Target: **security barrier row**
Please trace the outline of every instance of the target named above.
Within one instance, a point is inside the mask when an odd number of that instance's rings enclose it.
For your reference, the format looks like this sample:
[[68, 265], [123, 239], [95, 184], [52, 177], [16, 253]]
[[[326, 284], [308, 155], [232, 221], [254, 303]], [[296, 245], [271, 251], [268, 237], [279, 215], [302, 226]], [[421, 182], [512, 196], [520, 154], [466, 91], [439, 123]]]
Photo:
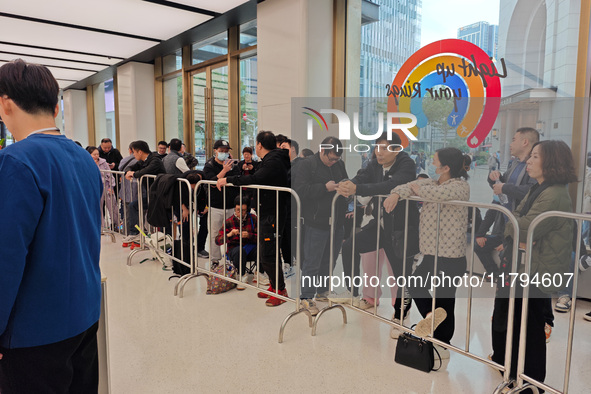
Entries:
[[[302, 278], [301, 265], [301, 222], [295, 226], [295, 271], [296, 279], [294, 296], [287, 297], [259, 287], [261, 245], [258, 241], [256, 262], [257, 284], [241, 283], [243, 274], [241, 253], [236, 279], [228, 277], [224, 263], [223, 272], [213, 272], [211, 254], [207, 264], [204, 268], [198, 265], [196, 238], [197, 232], [197, 218], [196, 201], [203, 188], [215, 187], [216, 181], [199, 181], [193, 189], [186, 179], [177, 179], [179, 193], [178, 210], [170, 208], [171, 221], [175, 217], [182, 223], [178, 236], [172, 230], [177, 224], [171, 224], [171, 233], [167, 235], [167, 229], [150, 228], [145, 225], [145, 206], [150, 203], [147, 193], [156, 176], [145, 175], [137, 182], [139, 222], [139, 227], [148, 231], [150, 238], [142, 233], [140, 246], [129, 254], [127, 265], [131, 265], [133, 256], [142, 251], [150, 250], [156, 255], [167, 258], [189, 269], [189, 273], [180, 277], [174, 289], [174, 295], [182, 298], [185, 286], [191, 279], [201, 276], [216, 277], [232, 283], [241, 285], [294, 304], [296, 308], [282, 322], [279, 333], [279, 343], [283, 342], [285, 327], [292, 317], [302, 313], [307, 315], [312, 337], [316, 335], [318, 323], [324, 314], [333, 309], [338, 309], [342, 312], [343, 323], [347, 323], [346, 308], [364, 314], [405, 332], [414, 333], [413, 329], [405, 326], [403, 317], [399, 324], [386, 317], [377, 314], [378, 287], [374, 288], [375, 305], [372, 312], [353, 306], [353, 294], [349, 305], [336, 303], [329, 299], [328, 305], [314, 317], [300, 303]], [[523, 297], [517, 380], [513, 381], [510, 376], [516, 291], [512, 285], [509, 290], [509, 304], [504, 364], [500, 365], [471, 351], [471, 342], [473, 290], [469, 285], [467, 299], [465, 343], [463, 348], [445, 343], [432, 337], [435, 326], [431, 326], [431, 336], [427, 340], [445, 347], [457, 353], [503, 372], [503, 380], [496, 389], [495, 393], [506, 391], [516, 393], [528, 389], [535, 391], [539, 388], [554, 393], [567, 393], [570, 375], [578, 270], [575, 269], [571, 311], [568, 335], [567, 362], [562, 392], [524, 374], [528, 300], [529, 288], [524, 288]], [[493, 204], [484, 204], [462, 201], [449, 201], [441, 202], [411, 197], [403, 201], [406, 205], [403, 257], [403, 262], [412, 256], [407, 256], [408, 234], [408, 212], [410, 201], [424, 202], [437, 204], [437, 235], [436, 250], [438, 250], [441, 221], [440, 213], [443, 205], [471, 208], [474, 219], [477, 208], [499, 210], [506, 218], [506, 224], [518, 229], [517, 218], [506, 208]], [[574, 214], [561, 212], [547, 212], [537, 217], [530, 225], [526, 247], [525, 262], [525, 273], [529, 275], [531, 266], [531, 251], [535, 227], [543, 220], [549, 217], [562, 217], [576, 220], [579, 228], [577, 246], [580, 242], [582, 221], [591, 221], [591, 215]], [[275, 217], [281, 220], [279, 203], [280, 192], [291, 195], [295, 218], [301, 218], [301, 201], [293, 189], [258, 185], [248, 185], [239, 187], [240, 202], [245, 189], [256, 190], [257, 201], [261, 200], [261, 190], [275, 192]], [[183, 190], [193, 197], [189, 199], [188, 234], [190, 245], [190, 257], [184, 256], [182, 246], [186, 236], [180, 216]], [[279, 255], [280, 223], [275, 221], [275, 283], [278, 282], [281, 267]], [[375, 216], [377, 228], [376, 247], [376, 277], [380, 276], [379, 267], [380, 238], [382, 210], [377, 208]], [[335, 220], [331, 224], [329, 277], [332, 277], [336, 259], [333, 252], [335, 228]], [[473, 224], [470, 235], [472, 255], [468, 260], [468, 278], [474, 274], [474, 246], [476, 228]], [[519, 240], [516, 236], [513, 243], [511, 272], [518, 272], [519, 256]], [[167, 236], [181, 240], [181, 258], [175, 257], [173, 242], [167, 247]], [[353, 223], [356, 223], [357, 209], [357, 196], [353, 196]], [[403, 286], [400, 316], [404, 317], [405, 286]], [[103, 227], [104, 233], [117, 233], [111, 225]], [[330, 216], [335, 218], [335, 206], [338, 196], [334, 197]], [[224, 205], [226, 208], [226, 187], [236, 187], [229, 184], [223, 187]], [[437, 291], [433, 290], [432, 312], [435, 308]], [[386, 195], [375, 196], [380, 207]], [[437, 275], [438, 260], [436, 255], [433, 276]], [[355, 224], [352, 233], [354, 255], [355, 251]], [[407, 277], [407, 264], [403, 263], [403, 277]], [[211, 194], [207, 193], [208, 207], [211, 207]], [[126, 191], [121, 187], [120, 198], [124, 199]], [[259, 219], [257, 225], [257, 236], [261, 237]], [[119, 177], [121, 183], [123, 173], [111, 172]], [[209, 238], [215, 238], [216, 233], [210, 233]], [[224, 219], [223, 234], [227, 231]], [[127, 205], [123, 215], [127, 219]], [[106, 208], [105, 216], [112, 214]], [[211, 215], [209, 215], [209, 228], [211, 228]], [[240, 221], [240, 233], [242, 233], [242, 221]], [[577, 248], [576, 262], [580, 254]], [[351, 273], [355, 273], [355, 267], [351, 267]], [[240, 246], [242, 250], [242, 237], [240, 237]], [[242, 218], [242, 204], [240, 212]]]

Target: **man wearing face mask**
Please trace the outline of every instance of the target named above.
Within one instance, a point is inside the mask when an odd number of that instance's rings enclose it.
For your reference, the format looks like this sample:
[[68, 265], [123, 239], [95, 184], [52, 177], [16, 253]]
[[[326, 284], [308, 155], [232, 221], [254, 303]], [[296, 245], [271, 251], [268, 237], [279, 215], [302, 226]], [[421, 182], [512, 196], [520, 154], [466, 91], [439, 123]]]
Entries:
[[[211, 185], [209, 190], [211, 202], [210, 221], [209, 234], [216, 234], [223, 226], [224, 221], [232, 216], [234, 212], [234, 200], [239, 194], [239, 189], [235, 187], [225, 187], [225, 206], [224, 203], [224, 192]], [[229, 157], [229, 151], [231, 148], [226, 140], [217, 140], [214, 144], [214, 156], [205, 165], [203, 169], [204, 180], [216, 180], [240, 174], [240, 170]], [[212, 262], [218, 262], [222, 258], [220, 246], [216, 245], [214, 237], [211, 237], [210, 244], [210, 255]]]
[[[388, 194], [392, 189], [415, 179], [416, 163], [407, 153], [402, 151], [401, 140], [397, 134], [392, 134], [390, 141], [387, 133], [383, 133], [376, 141], [376, 160], [371, 160], [365, 168], [359, 170], [357, 174], [352, 180], [340, 183], [336, 192], [346, 197], [356, 194], [363, 197]], [[355, 237], [355, 252], [353, 256], [353, 240], [351, 236], [343, 244], [342, 254], [345, 276], [359, 275], [360, 254], [375, 251], [378, 238], [378, 229], [377, 214], [382, 204], [378, 202], [378, 198], [374, 197], [370, 203], [373, 207], [373, 220], [363, 227]], [[395, 233], [399, 236], [405, 231], [405, 204], [400, 204], [392, 215], [386, 215], [382, 210], [380, 222], [380, 237], [379, 247], [384, 249], [394, 274], [398, 276], [403, 274], [403, 247], [396, 247], [397, 241], [393, 237]], [[416, 243], [411, 245], [418, 237], [418, 212], [416, 202], [410, 202], [408, 207], [409, 217], [408, 223], [407, 262], [406, 275], [410, 274], [413, 257], [418, 250]], [[354, 305], [364, 309], [368, 309], [374, 307], [373, 290], [364, 289], [364, 298], [353, 298]], [[400, 311], [402, 292], [398, 289], [393, 301], [394, 311], [393, 320], [400, 323]], [[348, 292], [343, 295], [329, 298], [335, 302], [349, 303], [352, 295]], [[411, 306], [410, 298], [406, 295], [404, 313], [406, 317]], [[393, 339], [398, 337], [398, 331], [394, 330], [392, 334]], [[375, 267], [372, 271], [367, 275], [375, 275]], [[358, 289], [354, 287], [353, 292], [355, 296]]]

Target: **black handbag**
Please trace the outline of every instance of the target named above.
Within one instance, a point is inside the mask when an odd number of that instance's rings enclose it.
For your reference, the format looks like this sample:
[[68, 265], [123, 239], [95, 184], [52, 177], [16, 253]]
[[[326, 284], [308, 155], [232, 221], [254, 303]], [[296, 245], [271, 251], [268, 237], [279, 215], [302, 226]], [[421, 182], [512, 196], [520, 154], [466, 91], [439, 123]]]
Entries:
[[[412, 335], [412, 334], [405, 332], [399, 336], [396, 348], [395, 357], [395, 362], [424, 372], [436, 371], [440, 369], [442, 364], [441, 357], [438, 352], [433, 346], [433, 343]], [[439, 367], [434, 370], [434, 350], [439, 358]]]

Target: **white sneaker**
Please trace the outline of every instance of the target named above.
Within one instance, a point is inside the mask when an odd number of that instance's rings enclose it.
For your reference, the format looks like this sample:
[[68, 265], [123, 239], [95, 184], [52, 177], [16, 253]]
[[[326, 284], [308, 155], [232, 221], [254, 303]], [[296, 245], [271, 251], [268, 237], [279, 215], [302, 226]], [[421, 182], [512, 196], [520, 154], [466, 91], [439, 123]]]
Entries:
[[257, 280], [259, 287], [265, 287], [270, 285], [270, 283], [268, 275], [265, 273], [259, 273], [258, 275], [258, 279], [256, 275], [254, 276]]
[[329, 291], [324, 291], [326, 292], [319, 293], [316, 295], [315, 300], [318, 302], [328, 302], [329, 300]]
[[295, 270], [294, 267], [284, 263], [283, 266], [283, 271], [285, 280], [286, 279], [294, 275], [295, 274]]
[[309, 299], [302, 299], [300, 304], [303, 309], [307, 309], [313, 317], [319, 313], [319, 310], [314, 301], [315, 300]]
[[433, 326], [433, 330], [436, 330], [439, 325], [445, 320], [447, 316], [447, 312], [442, 308], [438, 306], [433, 313], [429, 312], [426, 317], [417, 323], [415, 330], [415, 335], [419, 337], [425, 338], [431, 335], [431, 329], [432, 321], [434, 321]]
[[330, 294], [328, 295], [328, 299], [334, 303], [347, 304], [351, 304], [352, 295], [350, 291], [349, 292], [348, 290], [344, 292], [339, 294]]
[[241, 283], [237, 285], [237, 290], [243, 290], [247, 287], [243, 285], [245, 284], [248, 284], [252, 282], [253, 278], [253, 274], [243, 274], [241, 278]]
[[446, 348], [434, 343], [433, 345], [434, 349], [436, 349], [440, 356], [442, 360], [449, 359], [450, 357], [450, 351]]
[[373, 309], [374, 308], [374, 304], [368, 302], [366, 299], [362, 298], [354, 298], [353, 302], [353, 306], [354, 306], [363, 310]]
[[558, 299], [555, 305], [554, 310], [558, 312], [565, 313], [570, 311], [572, 302], [570, 296], [566, 295], [561, 295]]

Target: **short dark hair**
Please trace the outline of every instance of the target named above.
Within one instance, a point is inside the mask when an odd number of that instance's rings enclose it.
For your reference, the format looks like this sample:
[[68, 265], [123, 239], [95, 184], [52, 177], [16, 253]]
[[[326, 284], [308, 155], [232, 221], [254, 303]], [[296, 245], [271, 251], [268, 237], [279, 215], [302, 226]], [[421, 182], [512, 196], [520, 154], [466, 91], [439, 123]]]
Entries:
[[167, 147], [168, 147], [168, 143], [165, 141], [159, 141], [157, 145], [163, 145]]
[[98, 150], [98, 148], [94, 146], [89, 146], [85, 148], [87, 149], [85, 150], [89, 151], [87, 152], [91, 154], [96, 150]]
[[542, 172], [545, 183], [554, 184], [566, 184], [578, 181], [574, 167], [574, 162], [571, 150], [565, 142], [557, 140], [539, 141], [533, 145], [532, 149], [539, 145], [542, 162]]
[[107, 138], [103, 138], [101, 141], [101, 145], [103, 143], [112, 143], [111, 139]]
[[530, 144], [534, 144], [538, 142], [539, 142], [540, 138], [539, 132], [535, 129], [531, 127], [524, 127], [517, 129], [516, 133], [521, 133], [523, 137], [529, 140]]
[[438, 149], [436, 152], [438, 156], [439, 161], [442, 166], [448, 166], [450, 169], [450, 174], [451, 178], [457, 178], [462, 177], [467, 180], [469, 178], [468, 173], [469, 168], [470, 170], [471, 158], [467, 155], [462, 153], [459, 149], [452, 147], [445, 147], [447, 148]]
[[300, 154], [299, 153], [299, 145], [296, 140], [291, 139], [289, 139], [285, 142], [288, 142], [289, 146], [294, 148], [296, 155]]
[[189, 181], [190, 184], [196, 184], [200, 181], [202, 180], [202, 172], [195, 170], [192, 170], [185, 172], [182, 176]]
[[256, 141], [257, 143], [261, 143], [262, 147], [265, 149], [270, 151], [276, 149], [276, 138], [274, 134], [270, 131], [262, 131], [257, 134]]
[[288, 137], [282, 134], [277, 134], [276, 137], [276, 145], [280, 145], [288, 140]]
[[169, 145], [171, 150], [176, 151], [180, 151], [182, 147], [183, 144], [181, 140], [177, 138], [174, 138], [170, 140], [170, 144]]
[[59, 85], [47, 67], [40, 65], [27, 63], [21, 59], [17, 59], [3, 65], [0, 69], [0, 96], [6, 96], [12, 100], [17, 106], [25, 112], [32, 115], [43, 114], [51, 114], [53, 117], [58, 100]]
[[[376, 140], [376, 144], [380, 141], [386, 141], [391, 145], [398, 145], [402, 147], [401, 140], [400, 136], [396, 133], [391, 133], [391, 139], [388, 139], [388, 133], [384, 131]], [[416, 153], [416, 150], [415, 152], [412, 153]]]
[[251, 200], [248, 196], [244, 196], [243, 195], [242, 200], [239, 195], [235, 197], [234, 202], [234, 206], [238, 206], [245, 205], [247, 206], [247, 211], [249, 211], [250, 210], [250, 206]]
[[140, 151], [149, 154], [151, 153], [148, 143], [142, 140], [136, 140], [138, 141], [133, 141], [130, 146], [132, 150], [136, 151]]
[[305, 157], [313, 156], [314, 154], [314, 153], [311, 149], [307, 148], [304, 148], [302, 151], [302, 155]]
[[252, 156], [253, 150], [252, 148], [247, 146], [243, 148], [242, 153], [250, 153]]
[[343, 152], [342, 146], [342, 142], [338, 138], [333, 136], [328, 136], [330, 137], [326, 137], [321, 143], [321, 147], [323, 145], [332, 145], [332, 148], [322, 148], [321, 151], [326, 155], [331, 152], [335, 154], [336, 156], [341, 157]]

